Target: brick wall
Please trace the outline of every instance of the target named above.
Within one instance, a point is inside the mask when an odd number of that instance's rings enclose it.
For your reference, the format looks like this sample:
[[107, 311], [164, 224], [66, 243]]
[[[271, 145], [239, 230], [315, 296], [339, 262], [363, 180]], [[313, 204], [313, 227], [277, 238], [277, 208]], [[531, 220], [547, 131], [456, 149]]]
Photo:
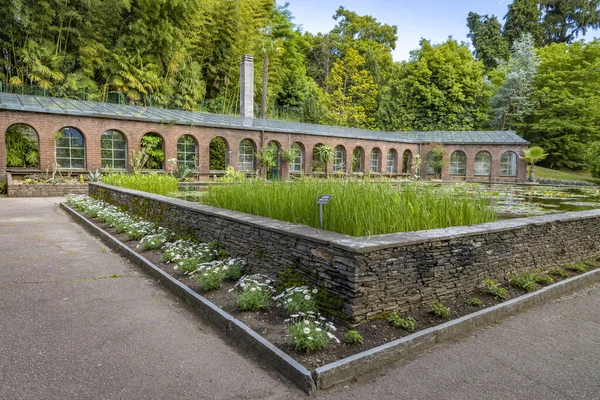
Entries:
[[474, 291], [485, 277], [501, 282], [506, 280], [510, 274], [555, 266], [600, 255], [600, 210], [586, 211], [511, 220], [472, 226], [357, 238], [265, 218], [130, 190], [93, 183], [89, 185], [91, 195], [118, 205], [182, 234], [191, 234], [203, 241], [217, 240], [231, 255], [244, 258], [255, 268], [275, 277], [288, 268], [293, 268], [311, 283], [326, 290], [335, 297], [342, 300], [340, 310], [354, 323], [364, 322], [368, 317], [381, 312], [397, 311], [404, 312], [410, 309]]
[[[227, 142], [229, 163], [237, 168], [239, 143], [245, 139], [251, 139], [256, 150], [267, 145], [271, 141], [276, 141], [284, 149], [289, 149], [293, 143], [298, 142], [304, 150], [303, 157], [304, 173], [311, 173], [314, 146], [320, 143], [343, 147], [346, 153], [345, 172], [349, 174], [351, 167], [351, 157], [355, 148], [361, 147], [363, 151], [363, 173], [369, 172], [371, 151], [376, 148], [380, 153], [379, 170], [385, 174], [387, 155], [389, 150], [394, 150], [397, 157], [394, 175], [402, 173], [402, 156], [407, 149], [414, 155], [419, 153], [420, 148], [424, 148], [422, 170], [426, 168], [426, 147], [416, 144], [310, 135], [266, 132], [247, 130], [202, 127], [100, 118], [0, 110], [0, 181], [6, 180], [5, 131], [11, 125], [17, 123], [29, 124], [37, 133], [40, 141], [40, 170], [52, 169], [54, 158], [54, 133], [65, 127], [72, 127], [78, 129], [85, 139], [86, 169], [92, 170], [101, 169], [100, 141], [102, 134], [108, 130], [117, 130], [124, 134], [127, 142], [128, 160], [132, 150], [139, 151], [141, 138], [147, 133], [152, 132], [158, 133], [164, 140], [165, 160], [177, 157], [177, 142], [182, 135], [190, 135], [195, 139], [200, 162], [199, 169], [201, 173], [209, 173], [209, 144], [214, 137], [221, 137]], [[473, 177], [472, 168], [477, 151], [485, 150], [492, 154], [494, 167], [489, 181], [503, 180], [498, 175], [500, 155], [505, 151], [511, 150], [520, 155], [524, 146], [513, 146], [472, 144], [474, 145], [448, 146], [448, 158], [455, 149], [463, 150], [467, 155], [467, 180]], [[526, 169], [525, 161], [519, 160], [519, 176], [508, 180], [524, 180]], [[279, 176], [287, 176], [287, 166], [283, 165]], [[445, 167], [445, 177], [450, 178]], [[332, 171], [331, 164], [327, 170]]]

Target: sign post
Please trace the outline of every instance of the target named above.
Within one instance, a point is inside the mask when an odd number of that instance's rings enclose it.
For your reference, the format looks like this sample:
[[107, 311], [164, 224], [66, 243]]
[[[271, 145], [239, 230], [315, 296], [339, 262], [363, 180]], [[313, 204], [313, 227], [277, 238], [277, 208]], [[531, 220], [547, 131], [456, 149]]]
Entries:
[[320, 228], [323, 229], [323, 205], [328, 203], [332, 197], [334, 195], [323, 195], [317, 200], [317, 204], [319, 204], [319, 210], [320, 214], [319, 218], [320, 224]]

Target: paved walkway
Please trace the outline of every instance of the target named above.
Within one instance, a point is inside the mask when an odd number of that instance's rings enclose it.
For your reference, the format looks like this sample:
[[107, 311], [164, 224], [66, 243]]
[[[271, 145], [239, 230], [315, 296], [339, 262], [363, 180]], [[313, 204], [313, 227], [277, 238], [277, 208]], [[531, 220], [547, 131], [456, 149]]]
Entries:
[[[245, 354], [221, 340], [220, 336], [189, 309], [122, 258], [112, 252], [74, 223], [57, 206], [58, 199], [0, 199], [0, 399], [300, 399], [305, 397], [292, 386]], [[436, 348], [412, 361], [346, 386], [318, 394], [319, 399], [600, 399], [600, 286], [596, 286], [516, 316], [455, 343]]]

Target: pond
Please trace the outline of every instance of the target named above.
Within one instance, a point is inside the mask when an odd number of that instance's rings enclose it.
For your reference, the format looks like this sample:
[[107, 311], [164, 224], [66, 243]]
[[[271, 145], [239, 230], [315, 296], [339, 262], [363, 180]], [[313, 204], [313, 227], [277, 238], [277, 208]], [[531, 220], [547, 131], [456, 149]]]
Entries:
[[[444, 183], [425, 183], [437, 186], [446, 190], [458, 187], [464, 188], [471, 193], [477, 193], [491, 200], [500, 219], [507, 219], [573, 211], [582, 211], [591, 209], [600, 208], [600, 187], [594, 186], [590, 187], [584, 186], [577, 187], [530, 185], [459, 183], [452, 184]], [[205, 185], [200, 186], [190, 185], [187, 189], [178, 193], [177, 197], [188, 201], [199, 202], [202, 194], [206, 189]], [[379, 182], [376, 184], [402, 184], [395, 182]]]

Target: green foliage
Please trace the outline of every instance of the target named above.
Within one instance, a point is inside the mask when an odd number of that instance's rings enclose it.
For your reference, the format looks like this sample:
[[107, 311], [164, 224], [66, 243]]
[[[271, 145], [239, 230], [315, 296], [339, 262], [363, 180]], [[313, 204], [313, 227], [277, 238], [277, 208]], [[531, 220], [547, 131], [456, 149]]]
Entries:
[[552, 168], [581, 168], [585, 166], [587, 150], [591, 143], [600, 140], [600, 79], [600, 41], [595, 40], [589, 43], [555, 44], [539, 49], [538, 53], [541, 62], [538, 68], [531, 100], [535, 106], [520, 126], [520, 133], [534, 145], [544, 148], [549, 154], [545, 163]]
[[507, 290], [501, 287], [490, 279], [485, 279], [484, 282], [483, 281], [486, 292], [493, 296], [501, 299], [505, 299], [507, 295]]
[[203, 288], [201, 289], [205, 292], [216, 290], [221, 288], [222, 283], [226, 276], [226, 272], [222, 268], [217, 267], [213, 268], [206, 268], [196, 271], [192, 276], [195, 282]]
[[210, 170], [214, 170], [223, 171], [226, 169], [226, 155], [227, 147], [225, 142], [221, 137], [217, 137], [212, 139], [209, 146], [209, 166]]
[[261, 149], [259, 151], [256, 155], [260, 167], [265, 167], [268, 173], [269, 172], [277, 169], [278, 161], [279, 150], [276, 144], [271, 142], [268, 145]]
[[267, 183], [257, 180], [251, 180], [231, 185], [212, 185], [202, 198], [204, 204], [315, 227], [319, 227], [319, 213], [315, 202], [322, 194], [333, 194], [332, 200], [325, 206], [324, 219], [324, 228], [331, 231], [357, 236], [361, 236], [476, 224], [495, 220], [496, 216], [487, 199], [477, 194], [469, 194], [462, 188], [438, 188], [425, 184], [412, 183], [399, 186], [383, 185], [371, 182], [304, 179], [293, 183], [277, 182]]
[[561, 268], [559, 267], [553, 267], [547, 272], [551, 275], [563, 278], [569, 278], [570, 276], [568, 273]]
[[106, 175], [102, 178], [104, 183], [111, 185], [163, 195], [165, 196], [178, 191], [178, 179], [169, 175], [151, 173], [149, 174], [139, 174], [135, 175], [117, 174]]
[[466, 300], [465, 303], [468, 305], [476, 307], [481, 307], [485, 305], [485, 303], [481, 300], [478, 298], [474, 297]]
[[289, 330], [297, 350], [303, 352], [312, 352], [325, 349], [329, 344], [331, 340], [336, 340], [339, 344], [339, 340], [331, 332], [336, 330], [331, 323], [325, 323], [320, 319], [318, 314], [312, 315], [308, 315], [302, 314], [287, 320]]
[[7, 183], [3, 182], [0, 182], [0, 195], [3, 195], [7, 193]]
[[362, 344], [364, 343], [364, 339], [362, 335], [356, 330], [349, 330], [346, 334], [344, 338], [344, 341], [349, 344], [356, 344], [354, 343]]
[[328, 167], [329, 163], [333, 160], [334, 156], [334, 150], [332, 146], [327, 144], [318, 144], [314, 149], [314, 156], [318, 161], [324, 165], [326, 175], [328, 172]]
[[90, 172], [92, 171], [88, 170], [88, 176], [90, 181], [92, 182], [96, 182], [100, 181], [101, 177], [102, 177], [102, 173], [98, 171], [98, 169], [97, 168], [95, 172]]
[[161, 137], [156, 133], [151, 132], [143, 136], [141, 141], [141, 145], [144, 150], [144, 152], [147, 156], [146, 167], [150, 169], [162, 169], [165, 158], [163, 147], [163, 141]]
[[245, 174], [242, 172], [238, 171], [237, 172], [233, 166], [229, 166], [226, 168], [226, 172], [224, 176], [218, 178], [218, 181], [221, 182], [233, 183], [236, 182], [242, 182], [246, 180]]
[[397, 313], [393, 313], [388, 317], [388, 321], [396, 328], [401, 328], [407, 331], [414, 331], [416, 327], [416, 321], [413, 317], [401, 318]]
[[448, 153], [446, 148], [440, 143], [429, 143], [430, 151], [427, 157], [427, 167], [432, 168], [436, 177], [441, 177], [441, 173], [445, 163], [444, 158], [446, 158]]
[[541, 285], [546, 286], [552, 284], [554, 281], [552, 277], [545, 275], [541, 275], [538, 273], [534, 274], [532, 274], [531, 277], [534, 281], [535, 282]]
[[470, 12], [467, 18], [467, 23], [470, 33], [467, 35], [471, 40], [475, 48], [475, 54], [478, 60], [482, 60], [487, 70], [497, 67], [498, 60], [506, 60], [509, 55], [509, 46], [502, 36], [502, 26], [496, 16], [481, 15]]
[[149, 158], [149, 157], [144, 150], [137, 152], [134, 150], [132, 150], [130, 160], [130, 164], [132, 168], [132, 173], [135, 175], [141, 174]]
[[600, 141], [595, 141], [589, 145], [587, 152], [587, 157], [586, 161], [589, 171], [593, 177], [600, 179]]
[[237, 306], [243, 311], [257, 311], [268, 308], [272, 302], [272, 295], [274, 291], [270, 279], [263, 275], [257, 274], [243, 277], [237, 285], [240, 289], [240, 291], [237, 295]]
[[578, 273], [583, 273], [587, 272], [589, 267], [587, 264], [581, 262], [579, 263], [574, 263], [566, 265], [565, 264], [565, 269]]
[[294, 315], [300, 313], [312, 313], [317, 311], [316, 295], [319, 291], [316, 289], [311, 289], [306, 286], [296, 286], [294, 287], [290, 287], [274, 298], [278, 303], [285, 310], [288, 315]]
[[491, 92], [491, 88], [484, 78], [484, 65], [475, 61], [468, 47], [450, 39], [444, 43], [439, 45], [432, 45], [426, 40], [421, 40], [421, 47], [411, 53], [411, 59], [399, 65], [387, 88], [382, 89], [378, 115], [381, 129], [387, 131], [410, 130], [476, 130], [486, 122]]
[[522, 273], [519, 275], [511, 275], [510, 280], [510, 285], [518, 289], [525, 290], [523, 291], [530, 292], [535, 289], [535, 282], [532, 275], [526, 273]]
[[540, 146], [534, 146], [527, 149], [523, 150], [523, 155], [521, 158], [527, 162], [530, 167], [529, 172], [530, 170], [529, 180], [532, 181], [534, 180], [534, 168], [536, 163], [544, 159], [548, 156]]
[[432, 304], [430, 308], [430, 312], [434, 315], [440, 318], [449, 318], [451, 314], [451, 310], [450, 308], [445, 306], [440, 302], [436, 302]]
[[543, 28], [540, 22], [542, 16], [542, 12], [539, 6], [540, 0], [513, 0], [508, 7], [508, 11], [505, 17], [505, 22], [502, 34], [512, 49], [513, 43], [525, 34], [530, 34], [532, 37], [537, 48], [541, 45], [544, 38]]
[[39, 155], [37, 135], [33, 129], [27, 125], [21, 124], [14, 124], [8, 128], [5, 135], [6, 153], [6, 159], [7, 167], [39, 167]]

